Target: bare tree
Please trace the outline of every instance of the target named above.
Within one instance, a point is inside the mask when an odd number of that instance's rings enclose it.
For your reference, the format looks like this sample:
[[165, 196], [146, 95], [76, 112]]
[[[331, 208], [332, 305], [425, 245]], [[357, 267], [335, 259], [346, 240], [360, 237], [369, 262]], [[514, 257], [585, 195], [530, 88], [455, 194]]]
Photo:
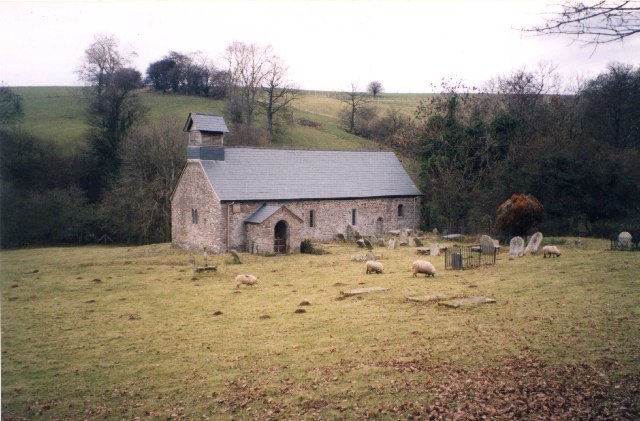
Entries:
[[268, 60], [262, 90], [262, 94], [259, 103], [265, 113], [267, 121], [267, 129], [271, 138], [275, 137], [277, 122], [277, 117], [285, 117], [291, 110], [291, 105], [298, 97], [300, 91], [287, 81], [287, 68], [283, 60], [276, 55], [272, 55]]
[[383, 87], [381, 82], [377, 81], [373, 81], [368, 84], [367, 89], [367, 90], [374, 98], [379, 94], [383, 92]]
[[628, 0], [620, 1], [603, 0], [590, 4], [577, 1], [568, 1], [562, 5], [562, 11], [555, 16], [548, 19], [544, 25], [524, 29], [525, 32], [534, 32], [544, 35], [558, 34], [569, 35], [576, 40], [588, 45], [596, 45], [609, 43], [622, 40], [640, 32], [640, 1]]
[[230, 44], [225, 51], [225, 58], [228, 65], [231, 113], [232, 121], [238, 123], [245, 123], [250, 126], [253, 122], [256, 111], [257, 102], [268, 67], [268, 62], [273, 55], [271, 46], [261, 47], [255, 44], [247, 44], [237, 41]]
[[97, 95], [101, 95], [110, 78], [119, 70], [125, 67], [131, 63], [131, 58], [135, 55], [135, 51], [127, 54], [120, 52], [117, 38], [113, 35], [99, 34], [94, 36], [94, 42], [85, 50], [84, 61], [76, 71], [80, 80], [84, 82], [95, 89]]
[[363, 106], [371, 101], [371, 97], [366, 93], [362, 92], [358, 92], [358, 88], [356, 84], [352, 83], [350, 92], [344, 92], [338, 95], [337, 99], [346, 105], [347, 117], [349, 127], [348, 132], [353, 134], [355, 127], [355, 121], [358, 110]]

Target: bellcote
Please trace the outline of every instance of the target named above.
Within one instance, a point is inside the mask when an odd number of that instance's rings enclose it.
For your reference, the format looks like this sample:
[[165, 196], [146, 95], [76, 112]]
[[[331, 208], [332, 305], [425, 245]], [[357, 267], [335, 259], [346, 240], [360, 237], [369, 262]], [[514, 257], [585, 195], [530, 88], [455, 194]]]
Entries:
[[224, 134], [229, 132], [222, 116], [194, 113], [190, 113], [182, 131], [189, 132], [189, 146], [224, 146]]

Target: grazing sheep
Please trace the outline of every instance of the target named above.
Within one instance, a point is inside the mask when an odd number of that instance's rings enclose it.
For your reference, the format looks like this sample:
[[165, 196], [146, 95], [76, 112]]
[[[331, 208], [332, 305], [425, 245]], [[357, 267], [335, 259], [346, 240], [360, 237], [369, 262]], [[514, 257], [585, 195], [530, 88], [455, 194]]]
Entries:
[[546, 258], [548, 254], [550, 258], [552, 256], [560, 257], [561, 254], [557, 247], [552, 245], [547, 245], [543, 247], [543, 258]]
[[372, 260], [368, 260], [366, 263], [366, 272], [367, 274], [374, 273], [382, 273], [383, 271], [383, 266], [380, 262]]
[[423, 273], [427, 276], [435, 276], [436, 270], [432, 263], [422, 260], [416, 260], [411, 264], [411, 269], [413, 273], [413, 277], [417, 277], [417, 273]]
[[238, 288], [243, 284], [249, 286], [253, 286], [258, 283], [258, 279], [256, 276], [248, 274], [241, 274], [236, 276], [235, 280], [236, 284], [236, 288]]

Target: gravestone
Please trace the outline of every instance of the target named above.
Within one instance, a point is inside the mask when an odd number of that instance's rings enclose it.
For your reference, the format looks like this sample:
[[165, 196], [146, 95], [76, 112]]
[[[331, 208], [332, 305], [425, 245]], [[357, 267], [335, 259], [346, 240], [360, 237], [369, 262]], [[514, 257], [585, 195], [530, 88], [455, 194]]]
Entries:
[[631, 249], [632, 241], [632, 235], [628, 232], [621, 232], [618, 237], [618, 247], [622, 250], [629, 250]]
[[399, 245], [408, 245], [409, 243], [407, 230], [406, 229], [402, 229], [400, 232], [399, 239]]
[[433, 234], [437, 236], [439, 232], [437, 228], [434, 228], [432, 232]]
[[386, 245], [385, 240], [383, 238], [379, 238], [378, 240], [377, 238], [377, 246], [381, 247], [385, 247]]
[[352, 226], [348, 224], [345, 230], [345, 238], [347, 242], [351, 242], [355, 240], [354, 230]]
[[371, 242], [366, 238], [362, 238], [362, 240], [364, 243], [365, 247], [369, 250], [373, 250], [373, 246]]
[[239, 255], [236, 250], [232, 250], [234, 249], [230, 250], [230, 254], [232, 255], [233, 259], [233, 264], [241, 264], [240, 256]]
[[414, 237], [413, 240], [416, 247], [422, 247], [423, 245], [423, 243], [420, 238], [416, 237]]
[[452, 268], [455, 270], [462, 270], [463, 268], [463, 263], [462, 254], [460, 253], [452, 253]]
[[363, 239], [358, 239], [357, 241], [356, 239], [356, 243], [360, 248], [364, 248], [366, 247], [365, 243]]
[[396, 242], [395, 238], [391, 238], [393, 239], [390, 239], [388, 245], [388, 249], [395, 249], [396, 243]]
[[524, 241], [521, 237], [517, 236], [513, 238], [512, 238], [510, 242], [509, 251], [509, 255], [519, 257], [523, 255], [524, 245]]
[[482, 235], [480, 239], [480, 244], [481, 252], [482, 254], [493, 255], [495, 252], [495, 248], [494, 243], [491, 237], [487, 235]]
[[341, 291], [341, 294], [345, 296], [351, 296], [369, 293], [372, 292], [382, 292], [390, 290], [390, 288], [378, 287], [365, 287], [363, 288], [359, 288], [346, 291]]
[[529, 253], [533, 254], [537, 253], [543, 237], [542, 233], [538, 232], [536, 232], [531, 238], [524, 251], [524, 254], [529, 254]]
[[430, 256], [438, 256], [440, 251], [440, 248], [438, 243], [432, 243], [430, 247]]

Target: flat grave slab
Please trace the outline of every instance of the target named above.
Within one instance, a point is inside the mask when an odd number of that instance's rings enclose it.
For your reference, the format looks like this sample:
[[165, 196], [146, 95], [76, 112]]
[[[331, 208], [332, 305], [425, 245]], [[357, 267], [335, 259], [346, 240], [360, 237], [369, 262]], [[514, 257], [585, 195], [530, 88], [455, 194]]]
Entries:
[[473, 297], [459, 298], [446, 301], [439, 302], [438, 304], [453, 308], [456, 308], [467, 305], [474, 305], [492, 303], [496, 303], [496, 300], [494, 298], [479, 296], [475, 296]]
[[372, 292], [379, 292], [386, 291], [390, 290], [390, 288], [378, 287], [367, 287], [363, 288], [358, 288], [346, 291], [342, 291], [341, 294], [345, 296], [351, 296], [369, 293]]
[[456, 296], [449, 294], [431, 294], [433, 295], [415, 296], [407, 297], [408, 302], [409, 301], [416, 302], [433, 302], [452, 299]]

